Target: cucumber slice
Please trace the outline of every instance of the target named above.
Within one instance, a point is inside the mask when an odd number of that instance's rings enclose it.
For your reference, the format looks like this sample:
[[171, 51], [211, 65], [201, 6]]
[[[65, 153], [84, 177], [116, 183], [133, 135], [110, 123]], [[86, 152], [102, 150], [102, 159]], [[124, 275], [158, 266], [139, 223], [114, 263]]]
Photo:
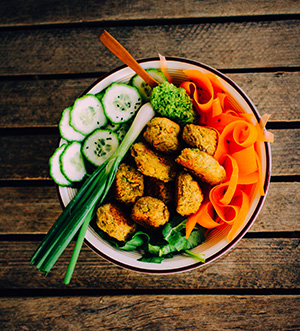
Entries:
[[[139, 91], [141, 95], [144, 102], [146, 102], [150, 101], [150, 95], [151, 97], [152, 88], [137, 74], [132, 77], [130, 81], [130, 85], [135, 86]], [[157, 82], [162, 83], [167, 81], [167, 79], [163, 74], [161, 71], [154, 69], [146, 69], [146, 70]]]
[[74, 130], [72, 126], [70, 126], [70, 112], [71, 108], [70, 107], [63, 110], [61, 118], [59, 124], [59, 128], [60, 134], [62, 138], [68, 141], [80, 141], [84, 140], [85, 137], [86, 136]]
[[61, 170], [65, 177], [71, 182], [79, 182], [83, 179], [87, 172], [85, 167], [84, 162], [81, 151], [81, 143], [75, 141], [68, 144], [63, 152], [60, 157], [60, 164]]
[[112, 83], [106, 90], [104, 95], [101, 101], [106, 115], [109, 120], [114, 124], [123, 123], [131, 119], [136, 113], [142, 104], [142, 99], [138, 91], [135, 87], [122, 83]]
[[55, 150], [54, 154], [50, 157], [49, 162], [50, 171], [50, 175], [56, 184], [60, 186], [71, 186], [72, 184], [64, 175], [61, 171], [60, 164], [60, 157], [61, 155], [64, 151], [67, 146], [67, 144], [63, 144]]
[[117, 134], [110, 130], [97, 129], [87, 137], [84, 142], [82, 148], [82, 153], [89, 162], [95, 166], [99, 166], [106, 160], [115, 152], [119, 145]]
[[84, 135], [88, 135], [97, 128], [104, 126], [107, 122], [101, 103], [97, 97], [91, 94], [88, 94], [80, 98], [76, 99], [70, 113], [70, 125], [78, 132]]

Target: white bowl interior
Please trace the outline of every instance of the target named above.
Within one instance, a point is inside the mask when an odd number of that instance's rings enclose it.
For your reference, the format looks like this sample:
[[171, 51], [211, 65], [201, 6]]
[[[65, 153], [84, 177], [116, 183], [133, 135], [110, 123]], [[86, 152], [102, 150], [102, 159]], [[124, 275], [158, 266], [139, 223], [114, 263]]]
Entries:
[[[142, 272], [159, 273], [169, 273], [182, 271], [191, 269], [203, 265], [194, 259], [187, 256], [177, 255], [170, 259], [163, 260], [161, 264], [141, 262], [137, 260], [141, 255], [136, 251], [130, 252], [121, 251], [113, 247], [99, 236], [91, 226], [87, 230], [85, 239], [88, 245], [96, 252], [105, 258], [123, 267]], [[204, 254], [207, 261], [203, 266], [222, 255], [239, 241], [255, 220], [264, 200], [257, 191], [254, 197], [248, 214], [243, 224], [232, 242], [228, 244], [227, 234], [230, 229], [230, 226], [220, 229], [218, 228], [210, 232], [205, 242], [192, 250], [196, 253]], [[187, 78], [182, 70], [195, 69], [205, 72], [212, 70], [215, 74], [219, 72], [204, 65], [192, 61], [180, 59], [168, 59], [167, 63], [169, 72], [173, 79], [174, 84], [179, 84]], [[219, 73], [219, 78], [231, 96], [235, 107], [246, 113], [251, 113], [255, 110], [257, 118], [258, 114], [254, 107], [244, 93], [230, 79]], [[130, 68], [125, 67], [121, 69], [113, 72], [97, 83], [87, 92], [94, 94], [99, 92], [113, 82], [128, 82], [131, 77], [135, 74]], [[262, 164], [263, 182], [267, 191], [268, 183], [264, 182], [269, 180], [267, 175], [270, 167], [270, 157], [266, 148], [267, 144], [261, 143], [260, 149]], [[76, 189], [59, 187], [59, 193], [64, 207], [77, 193]], [[145, 68], [160, 68], [160, 60], [146, 60], [140, 64]]]

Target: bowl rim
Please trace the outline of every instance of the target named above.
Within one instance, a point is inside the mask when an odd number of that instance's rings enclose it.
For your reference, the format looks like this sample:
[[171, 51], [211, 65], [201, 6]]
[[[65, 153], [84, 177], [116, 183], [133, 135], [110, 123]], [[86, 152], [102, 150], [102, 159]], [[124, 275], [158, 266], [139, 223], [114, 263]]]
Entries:
[[[106, 260], [116, 265], [125, 269], [147, 274], [173, 274], [187, 271], [202, 267], [207, 267], [212, 262], [219, 258], [228, 252], [241, 240], [251, 227], [257, 218], [266, 198], [270, 186], [271, 170], [271, 150], [270, 143], [264, 141], [264, 145], [266, 157], [266, 168], [264, 186], [264, 196], [260, 196], [259, 200], [248, 222], [234, 239], [224, 247], [211, 256], [207, 258], [204, 263], [198, 262], [182, 267], [176, 267], [168, 269], [161, 269], [157, 270], [151, 269], [146, 269], [135, 266], [129, 265], [123, 262], [114, 259], [104, 253], [93, 245], [85, 237], [84, 241], [87, 246], [97, 254], [104, 258]], [[219, 76], [235, 89], [249, 106], [257, 121], [259, 121], [261, 116], [252, 101], [247, 95], [234, 81], [218, 70], [208, 65], [198, 61], [180, 57], [167, 56], [164, 58], [168, 61], [172, 61], [185, 63], [198, 66], [214, 73]], [[81, 95], [82, 96], [86, 94], [95, 86], [104, 79], [118, 71], [128, 67], [128, 66], [124, 64], [102, 75], [84, 91]], [[158, 61], [160, 57], [150, 57], [137, 60], [137, 62], [143, 64], [149, 62]], [[59, 193], [58, 187], [56, 184], [59, 200], [62, 207], [65, 208], [61, 197]]]

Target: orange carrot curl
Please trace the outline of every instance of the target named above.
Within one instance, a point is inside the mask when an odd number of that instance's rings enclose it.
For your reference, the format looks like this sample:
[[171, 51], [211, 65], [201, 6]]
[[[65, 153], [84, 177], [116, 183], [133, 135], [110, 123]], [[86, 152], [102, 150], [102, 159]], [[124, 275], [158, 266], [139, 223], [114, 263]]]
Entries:
[[227, 237], [230, 243], [247, 217], [253, 195], [257, 189], [260, 195], [264, 195], [262, 165], [259, 149], [259, 142], [274, 142], [274, 136], [265, 130], [265, 126], [270, 115], [264, 115], [256, 125], [252, 124], [253, 115], [241, 112], [240, 107], [233, 107], [238, 104], [228, 93], [218, 77], [211, 73], [204, 73], [198, 70], [184, 70], [189, 80], [181, 84], [193, 101], [195, 108], [199, 115], [199, 124], [208, 126], [215, 129], [219, 133], [218, 144], [214, 157], [226, 170], [226, 179], [220, 184], [210, 188], [209, 192], [199, 209], [195, 214], [189, 216], [186, 225], [186, 237], [188, 237], [197, 223], [207, 229], [213, 229], [225, 224], [231, 227]]

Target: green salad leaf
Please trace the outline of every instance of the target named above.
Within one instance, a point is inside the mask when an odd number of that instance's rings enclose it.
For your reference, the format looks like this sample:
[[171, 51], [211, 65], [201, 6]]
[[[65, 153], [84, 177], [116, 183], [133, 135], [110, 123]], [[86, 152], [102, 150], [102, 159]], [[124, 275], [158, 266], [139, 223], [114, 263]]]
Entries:
[[[118, 248], [123, 250], [130, 251], [135, 250], [140, 247], [149, 242], [150, 240], [150, 238], [148, 234], [142, 231], [139, 231], [135, 233], [131, 239], [127, 241], [122, 245], [120, 247], [118, 244]], [[117, 247], [117, 244], [116, 245]]]
[[179, 215], [175, 215], [169, 222], [165, 224], [162, 230], [162, 238], [158, 239], [154, 238], [154, 236], [143, 231], [139, 231], [134, 234], [131, 239], [125, 242], [119, 242], [103, 233], [99, 233], [114, 246], [122, 250], [130, 251], [135, 250], [140, 250], [143, 256], [138, 260], [143, 262], [160, 263], [165, 259], [172, 257], [176, 254], [181, 253], [185, 253], [201, 262], [205, 262], [204, 257], [191, 251], [190, 250], [202, 243], [205, 239], [205, 229], [200, 226], [196, 226], [187, 240], [185, 230], [187, 219]]

